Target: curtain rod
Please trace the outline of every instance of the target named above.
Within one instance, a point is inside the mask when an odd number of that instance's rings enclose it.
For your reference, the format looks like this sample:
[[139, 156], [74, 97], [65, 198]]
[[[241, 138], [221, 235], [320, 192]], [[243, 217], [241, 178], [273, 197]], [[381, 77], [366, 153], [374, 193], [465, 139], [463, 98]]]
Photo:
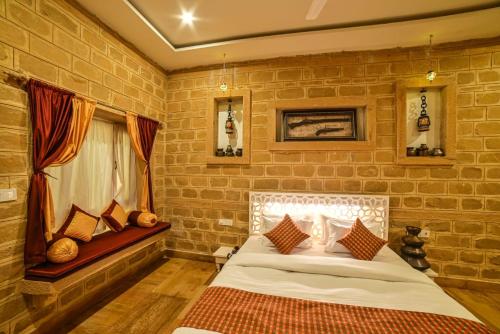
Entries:
[[[19, 89], [26, 90], [26, 86], [28, 81], [29, 81], [30, 77], [2, 70], [3, 73], [2, 78], [5, 83], [9, 85]], [[127, 110], [97, 101], [96, 102], [96, 106], [101, 107], [100, 110], [104, 110], [106, 112], [111, 112], [125, 116], [128, 112]], [[37, 78], [32, 78], [36, 80], [55, 87], [61, 89], [77, 94], [63, 87], [61, 87]], [[140, 115], [142, 117], [158, 122], [160, 130], [164, 128], [164, 123], [160, 121], [153, 118]]]

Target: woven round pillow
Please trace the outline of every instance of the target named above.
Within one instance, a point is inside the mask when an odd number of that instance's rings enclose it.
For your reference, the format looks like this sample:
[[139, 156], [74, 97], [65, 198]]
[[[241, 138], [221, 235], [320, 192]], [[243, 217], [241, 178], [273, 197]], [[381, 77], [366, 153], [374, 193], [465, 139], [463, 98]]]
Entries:
[[149, 212], [133, 211], [129, 214], [128, 220], [130, 223], [141, 227], [145, 227], [147, 228], [155, 226], [157, 223], [157, 215]]
[[76, 258], [78, 254], [78, 247], [77, 243], [73, 240], [69, 238], [63, 238], [54, 242], [49, 248], [47, 252], [47, 258], [49, 262], [56, 263], [65, 263], [70, 261]]

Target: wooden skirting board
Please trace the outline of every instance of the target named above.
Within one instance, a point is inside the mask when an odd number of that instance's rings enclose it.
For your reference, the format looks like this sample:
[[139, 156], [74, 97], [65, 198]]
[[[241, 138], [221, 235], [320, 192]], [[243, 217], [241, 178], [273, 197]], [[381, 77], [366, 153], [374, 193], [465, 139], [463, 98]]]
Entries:
[[490, 291], [493, 292], [500, 292], [500, 283], [493, 282], [489, 282], [473, 280], [462, 279], [446, 277], [436, 277], [435, 282], [440, 286], [444, 288], [449, 287], [453, 288], [457, 288], [471, 290], [476, 290], [486, 292]]
[[50, 281], [26, 279], [22, 279], [18, 284], [17, 288], [20, 293], [29, 295], [42, 296], [56, 296], [66, 289], [90, 277], [95, 274], [105, 270], [121, 260], [132, 255], [153, 244], [165, 238], [167, 234], [168, 230], [165, 230], [125, 248], [104, 258], [55, 281]]
[[176, 258], [180, 258], [197, 261], [206, 262], [211, 262], [215, 263], [214, 261], [214, 257], [210, 255], [206, 254], [195, 253], [191, 252], [174, 250], [170, 249], [166, 249], [168, 250], [165, 250], [165, 255], [169, 257]]

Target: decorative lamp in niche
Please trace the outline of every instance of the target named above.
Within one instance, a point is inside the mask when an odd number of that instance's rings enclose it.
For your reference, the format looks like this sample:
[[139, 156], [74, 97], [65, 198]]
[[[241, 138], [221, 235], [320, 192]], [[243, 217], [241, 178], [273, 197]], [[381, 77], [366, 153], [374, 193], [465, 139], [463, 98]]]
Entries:
[[225, 124], [225, 133], [229, 135], [232, 135], [234, 132], [234, 122], [232, 116], [232, 106], [231, 108], [232, 99], [228, 99], [228, 109], [227, 111], [228, 115]]
[[417, 125], [419, 133], [420, 132], [429, 131], [431, 123], [430, 118], [427, 114], [427, 98], [425, 94], [427, 89], [423, 88], [420, 92], [422, 94], [421, 97], [421, 111], [420, 116], [417, 121]]

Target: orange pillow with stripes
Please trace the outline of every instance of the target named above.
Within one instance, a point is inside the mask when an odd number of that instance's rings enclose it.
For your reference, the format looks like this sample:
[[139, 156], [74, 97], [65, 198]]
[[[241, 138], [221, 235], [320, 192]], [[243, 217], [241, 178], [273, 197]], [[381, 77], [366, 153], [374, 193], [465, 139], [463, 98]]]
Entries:
[[369, 260], [371, 261], [380, 250], [387, 242], [386, 240], [382, 239], [371, 233], [369, 229], [365, 227], [358, 217], [350, 230], [345, 236], [337, 241], [340, 244], [346, 247], [352, 254], [356, 258], [362, 260]]
[[277, 225], [270, 231], [264, 234], [276, 247], [280, 253], [285, 254], [290, 254], [293, 249], [297, 246], [303, 241], [311, 236], [302, 231], [293, 221], [287, 213], [281, 222]]

